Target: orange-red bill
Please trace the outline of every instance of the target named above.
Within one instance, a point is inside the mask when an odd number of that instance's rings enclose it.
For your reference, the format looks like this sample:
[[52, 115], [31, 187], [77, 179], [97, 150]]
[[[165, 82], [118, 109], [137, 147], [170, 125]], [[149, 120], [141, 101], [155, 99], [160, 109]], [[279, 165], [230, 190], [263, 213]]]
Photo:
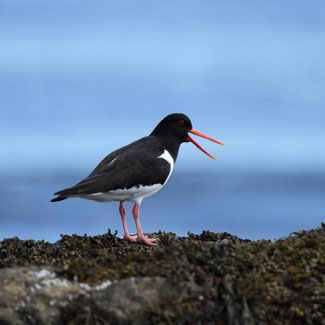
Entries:
[[218, 141], [217, 140], [203, 134], [194, 129], [191, 129], [189, 132], [193, 134], [197, 135], [204, 138], [219, 144], [221, 145], [225, 145], [224, 144]]
[[[189, 132], [191, 133], [207, 139], [214, 142], [219, 144], [224, 145], [224, 144], [214, 139], [199, 132], [194, 129], [191, 129]], [[204, 149], [188, 135], [187, 139], [186, 140], [193, 143], [196, 146], [203, 152], [213, 159], [215, 160], [217, 159], [210, 154]]]

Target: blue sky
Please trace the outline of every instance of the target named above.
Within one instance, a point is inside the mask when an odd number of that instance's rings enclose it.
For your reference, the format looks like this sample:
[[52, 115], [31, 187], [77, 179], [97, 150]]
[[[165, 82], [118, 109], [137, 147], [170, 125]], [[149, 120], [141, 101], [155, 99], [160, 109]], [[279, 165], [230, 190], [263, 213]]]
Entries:
[[31, 1], [3, 0], [0, 6], [0, 110], [0, 165], [2, 173], [35, 173], [54, 170], [90, 170], [109, 152], [150, 133], [156, 124], [166, 115], [173, 112], [184, 112], [190, 117], [195, 128], [227, 144], [225, 149], [199, 138], [199, 143], [219, 159], [217, 165], [190, 144], [182, 146], [178, 164], [184, 170], [201, 169], [268, 171], [279, 170], [289, 172], [293, 170], [322, 171], [325, 163], [324, 139], [325, 61], [324, 5], [323, 1], [314, 1], [312, 6], [306, 1], [285, 2], [193, 1]]
[[[324, 222], [325, 110], [325, 36], [325, 1], [257, 1], [127, 0], [57, 0], [1, 0], [0, 6], [0, 238], [12, 237], [58, 240], [60, 233], [96, 234], [105, 232], [107, 228], [122, 230], [116, 203], [102, 205], [84, 200], [68, 200], [55, 204], [49, 202], [53, 192], [72, 185], [88, 174], [108, 153], [149, 133], [165, 115], [180, 111], [190, 116], [194, 128], [225, 143], [226, 148], [198, 137], [198, 142], [218, 159], [216, 163], [191, 144], [183, 144], [172, 176], [165, 188], [143, 203], [141, 219], [144, 230], [150, 232], [160, 229], [185, 235], [188, 230], [199, 234], [203, 229], [228, 232], [246, 238], [279, 238], [297, 230], [315, 228]], [[127, 217], [130, 231], [135, 231], [129, 204]]]

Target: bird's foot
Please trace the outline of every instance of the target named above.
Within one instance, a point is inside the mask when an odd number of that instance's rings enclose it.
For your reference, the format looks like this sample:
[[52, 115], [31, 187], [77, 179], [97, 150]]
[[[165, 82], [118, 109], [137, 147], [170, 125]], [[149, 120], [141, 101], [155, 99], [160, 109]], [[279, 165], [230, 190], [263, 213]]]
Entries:
[[157, 239], [155, 238], [147, 238], [143, 236], [139, 236], [137, 239], [137, 242], [142, 242], [146, 244], [146, 245], [153, 246], [157, 246]]
[[133, 235], [125, 234], [123, 238], [125, 240], [132, 242], [136, 242], [138, 241], [138, 237], [137, 235]]

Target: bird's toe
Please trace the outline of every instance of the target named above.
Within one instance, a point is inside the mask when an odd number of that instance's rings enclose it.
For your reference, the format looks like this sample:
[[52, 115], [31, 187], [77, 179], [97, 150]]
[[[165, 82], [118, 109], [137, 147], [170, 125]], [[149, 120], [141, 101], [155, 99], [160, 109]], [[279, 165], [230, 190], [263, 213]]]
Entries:
[[129, 235], [124, 235], [123, 239], [131, 242], [137, 242], [138, 240], [138, 236], [136, 235], [131, 235], [127, 234]]
[[146, 244], [146, 245], [153, 246], [157, 246], [157, 239], [155, 238], [149, 238], [143, 237], [139, 237], [137, 241], [140, 242], [142, 242]]

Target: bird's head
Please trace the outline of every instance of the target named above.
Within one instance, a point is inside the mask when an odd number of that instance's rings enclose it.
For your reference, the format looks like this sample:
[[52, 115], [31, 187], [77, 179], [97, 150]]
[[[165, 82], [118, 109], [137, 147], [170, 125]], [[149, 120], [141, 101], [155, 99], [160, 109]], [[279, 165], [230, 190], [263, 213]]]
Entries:
[[215, 158], [211, 155], [196, 142], [188, 135], [191, 133], [207, 139], [214, 142], [219, 144], [224, 145], [224, 144], [220, 142], [193, 129], [191, 121], [185, 114], [178, 113], [174, 113], [167, 116], [158, 124], [151, 134], [152, 135], [156, 135], [161, 136], [166, 135], [171, 136], [179, 141], [179, 143], [186, 142], [191, 142], [195, 145], [202, 151], [210, 157], [215, 160]]

